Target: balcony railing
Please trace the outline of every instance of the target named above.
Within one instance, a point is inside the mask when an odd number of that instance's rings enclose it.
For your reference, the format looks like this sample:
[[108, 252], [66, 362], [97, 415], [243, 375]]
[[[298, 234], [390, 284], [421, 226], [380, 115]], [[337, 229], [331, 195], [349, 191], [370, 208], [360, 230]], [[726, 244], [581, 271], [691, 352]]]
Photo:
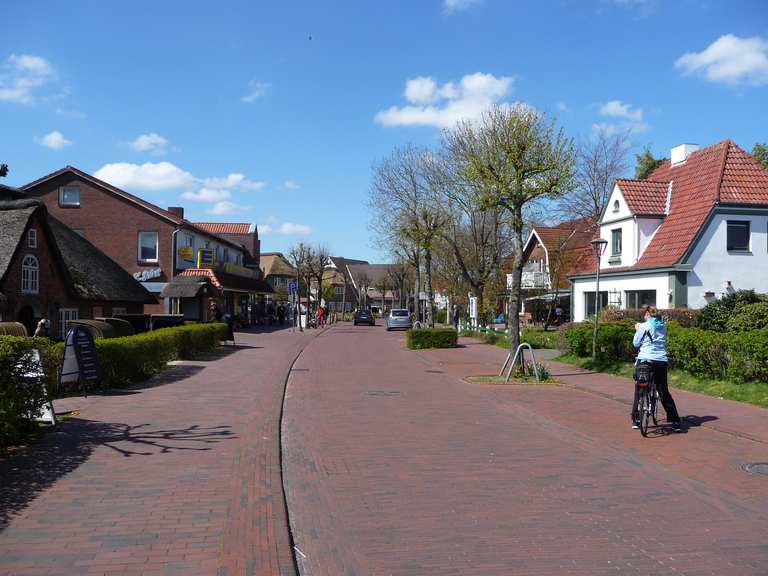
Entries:
[[549, 287], [549, 282], [548, 275], [544, 272], [524, 271], [522, 273], [521, 283], [523, 289], [545, 289]]

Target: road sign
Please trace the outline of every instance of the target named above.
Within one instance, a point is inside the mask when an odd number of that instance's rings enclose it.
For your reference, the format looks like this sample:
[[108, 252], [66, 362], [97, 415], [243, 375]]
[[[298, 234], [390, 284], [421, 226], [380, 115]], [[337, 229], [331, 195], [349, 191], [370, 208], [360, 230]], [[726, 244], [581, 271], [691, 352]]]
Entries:
[[295, 280], [289, 280], [288, 283], [288, 292], [291, 294], [295, 294], [297, 291], [297, 281]]

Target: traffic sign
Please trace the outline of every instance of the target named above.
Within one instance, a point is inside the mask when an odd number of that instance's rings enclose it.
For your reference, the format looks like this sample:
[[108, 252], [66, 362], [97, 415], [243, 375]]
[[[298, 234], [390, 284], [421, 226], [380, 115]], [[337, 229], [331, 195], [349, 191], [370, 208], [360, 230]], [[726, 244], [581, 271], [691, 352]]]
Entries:
[[288, 292], [292, 294], [296, 293], [297, 291], [297, 281], [295, 280], [289, 280], [288, 283]]

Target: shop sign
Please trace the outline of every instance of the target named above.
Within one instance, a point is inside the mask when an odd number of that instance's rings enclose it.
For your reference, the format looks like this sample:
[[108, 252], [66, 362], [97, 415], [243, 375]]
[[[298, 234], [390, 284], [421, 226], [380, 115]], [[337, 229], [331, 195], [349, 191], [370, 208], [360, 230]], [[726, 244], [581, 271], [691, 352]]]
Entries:
[[194, 249], [190, 246], [183, 246], [178, 249], [178, 254], [181, 259], [192, 262], [194, 261]]
[[134, 279], [140, 282], [145, 282], [151, 279], [157, 278], [162, 275], [162, 268], [156, 268], [154, 269], [144, 270], [137, 272], [133, 274]]
[[215, 263], [215, 254], [214, 250], [205, 248], [198, 249], [198, 253], [197, 268], [213, 268]]

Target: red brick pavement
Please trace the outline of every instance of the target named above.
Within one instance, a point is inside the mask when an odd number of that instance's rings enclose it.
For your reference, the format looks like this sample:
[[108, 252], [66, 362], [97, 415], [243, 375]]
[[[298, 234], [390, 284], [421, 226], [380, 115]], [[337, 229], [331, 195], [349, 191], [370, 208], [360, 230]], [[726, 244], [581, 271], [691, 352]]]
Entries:
[[[496, 386], [468, 384], [455, 376], [492, 372], [499, 367], [491, 347], [470, 347], [451, 351], [410, 352], [403, 349], [403, 334], [389, 334], [378, 328], [338, 326], [312, 342], [299, 357], [289, 381], [283, 425], [284, 470], [291, 523], [303, 575], [483, 575], [620, 574], [751, 575], [768, 573], [768, 478], [748, 475], [739, 468], [745, 461], [768, 460], [765, 443], [713, 429], [714, 419], [681, 435], [660, 435], [646, 440], [628, 426], [627, 405], [604, 395], [566, 386]], [[721, 416], [722, 401], [704, 398], [700, 415]], [[678, 392], [682, 412], [688, 415], [689, 397]]]
[[0, 461], [0, 574], [224, 575], [294, 575], [279, 467], [279, 424], [285, 377], [291, 362], [312, 335], [286, 332], [238, 335], [240, 348], [176, 367], [146, 387], [112, 395], [68, 399], [55, 402], [56, 411], [79, 409], [79, 415], [63, 423], [26, 455]]

